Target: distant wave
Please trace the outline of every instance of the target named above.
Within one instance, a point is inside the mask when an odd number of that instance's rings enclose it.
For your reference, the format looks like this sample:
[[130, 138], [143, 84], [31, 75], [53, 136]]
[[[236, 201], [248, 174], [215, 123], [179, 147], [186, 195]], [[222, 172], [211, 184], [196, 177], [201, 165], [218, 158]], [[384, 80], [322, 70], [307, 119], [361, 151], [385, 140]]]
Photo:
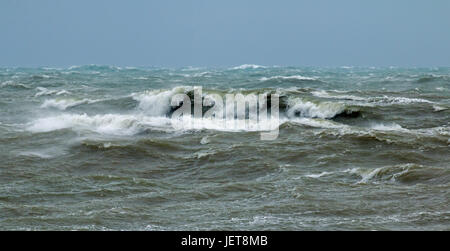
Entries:
[[24, 84], [13, 81], [9, 81], [11, 80], [3, 82], [0, 85], [0, 87], [13, 87], [18, 88], [28, 89], [32, 88]]
[[49, 99], [44, 101], [44, 102], [41, 106], [41, 108], [55, 108], [61, 110], [65, 110], [68, 108], [73, 107], [84, 104], [91, 104], [99, 101], [100, 100], [80, 99]]
[[361, 179], [355, 183], [360, 184], [367, 184], [373, 182], [378, 182], [382, 181], [387, 182], [396, 182], [410, 184], [424, 183], [443, 184], [447, 183], [450, 178], [450, 172], [444, 168], [432, 167], [409, 163], [405, 164], [402, 164], [390, 166], [386, 166], [372, 169], [358, 168], [352, 168], [341, 171], [329, 172], [324, 172], [316, 174], [310, 174], [304, 175], [304, 177], [318, 179], [328, 176], [335, 176], [345, 174], [356, 176]]
[[233, 70], [241, 70], [252, 69], [256, 69], [267, 68], [267, 67], [259, 65], [251, 64], [245, 64], [238, 66], [230, 68]]
[[266, 77], [260, 78], [260, 81], [265, 82], [263, 81], [278, 80], [289, 80], [312, 81], [316, 81], [317, 79], [318, 78], [310, 77], [306, 77], [299, 75], [296, 75], [292, 76], [280, 76]]
[[433, 104], [434, 102], [424, 99], [419, 98], [415, 98], [397, 97], [384, 96], [382, 97], [370, 98], [369, 101], [372, 102], [378, 102], [394, 104], [402, 104], [421, 103], [426, 103]]
[[350, 100], [361, 101], [365, 101], [368, 99], [366, 98], [360, 97], [352, 95], [333, 95], [323, 90], [319, 90], [321, 91], [315, 91], [311, 92], [311, 94], [317, 97], [335, 99]]
[[375, 130], [386, 131], [407, 131], [409, 130], [405, 129], [401, 126], [395, 123], [377, 123], [373, 124], [369, 127]]
[[71, 93], [65, 90], [50, 90], [46, 88], [42, 87], [37, 87], [38, 92], [35, 95], [35, 97], [37, 97], [49, 95], [59, 95], [68, 94]]
[[392, 104], [402, 104], [423, 103], [434, 104], [434, 102], [424, 99], [418, 98], [396, 97], [391, 96], [371, 97], [360, 97], [352, 95], [339, 95], [341, 94], [335, 95], [331, 94], [325, 91], [321, 90], [322, 91], [315, 91], [311, 92], [311, 94], [317, 97], [335, 99], [349, 100], [360, 101], [365, 101], [369, 103]]
[[[80, 66], [74, 65], [76, 66], [71, 66], [66, 70], [83, 70], [100, 71], [104, 70], [111, 71], [119, 71], [124, 69], [124, 68], [115, 66], [103, 65], [98, 65], [92, 64], [90, 65], [84, 65]], [[125, 68], [125, 69], [129, 69], [129, 67]], [[132, 69], [134, 69], [133, 67]]]
[[437, 81], [442, 80], [442, 81], [446, 81], [450, 80], [450, 77], [446, 75], [427, 75], [429, 76], [424, 76], [420, 77], [417, 81], [419, 83], [425, 83]]

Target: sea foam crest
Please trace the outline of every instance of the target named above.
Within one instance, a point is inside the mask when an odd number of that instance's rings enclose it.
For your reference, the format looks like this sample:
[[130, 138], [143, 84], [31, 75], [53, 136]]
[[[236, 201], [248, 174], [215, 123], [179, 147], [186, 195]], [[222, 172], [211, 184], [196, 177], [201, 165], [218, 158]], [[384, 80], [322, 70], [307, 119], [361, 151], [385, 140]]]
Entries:
[[375, 123], [370, 126], [371, 129], [382, 131], [401, 131], [408, 132], [408, 130], [399, 125], [395, 123], [390, 123], [386, 124], [382, 123]]
[[335, 95], [331, 94], [326, 91], [322, 90], [318, 91], [315, 91], [311, 92], [312, 95], [317, 97], [324, 98], [335, 99], [350, 100], [359, 101], [363, 101], [368, 100], [365, 98], [352, 95]]
[[154, 125], [159, 126], [165, 124], [169, 124], [165, 121], [162, 121], [163, 118], [150, 117], [139, 115], [132, 115], [110, 114], [90, 116], [86, 114], [65, 114], [61, 115], [38, 119], [31, 123], [26, 129], [32, 132], [47, 132], [65, 129], [72, 129], [78, 131], [93, 131], [101, 134], [116, 135], [133, 135], [140, 132], [143, 129], [145, 125], [150, 126]]
[[395, 104], [402, 104], [421, 103], [426, 103], [433, 104], [434, 102], [424, 99], [416, 98], [396, 97], [386, 96], [384, 96], [382, 97], [371, 98], [370, 101], [371, 102], [377, 102]]
[[50, 90], [46, 88], [42, 87], [37, 87], [38, 92], [35, 95], [35, 97], [37, 97], [49, 95], [59, 95], [68, 94], [71, 93], [65, 90]]
[[61, 110], [65, 110], [68, 108], [77, 106], [83, 104], [88, 104], [93, 103], [98, 101], [87, 99], [80, 99], [82, 100], [76, 99], [49, 99], [44, 101], [44, 102], [41, 106], [41, 108], [55, 108]]
[[231, 68], [233, 70], [241, 70], [250, 69], [254, 69], [267, 68], [264, 66], [253, 64], [244, 64], [242, 65]]
[[109, 114], [90, 116], [86, 114], [65, 114], [61, 115], [38, 119], [30, 123], [26, 128], [29, 131], [36, 133], [50, 132], [65, 129], [69, 129], [80, 132], [83, 131], [88, 131], [106, 135], [116, 135], [120, 136], [133, 135], [137, 134], [148, 129], [163, 131], [174, 131], [174, 123], [179, 131], [203, 130], [205, 129], [210, 130], [234, 132], [243, 131], [266, 131], [272, 129], [280, 124], [280, 120], [268, 120], [267, 123], [262, 124], [255, 121], [236, 120], [232, 121], [228, 121], [221, 119], [207, 119], [188, 117], [181, 119], [173, 119], [165, 117], [160, 117], [148, 116], [140, 114], [131, 114], [127, 115], [119, 114]]
[[322, 90], [318, 90], [320, 91], [315, 91], [311, 92], [312, 95], [318, 97], [322, 98], [337, 99], [349, 100], [360, 101], [365, 101], [369, 103], [390, 104], [403, 104], [422, 103], [426, 103], [433, 104], [434, 102], [424, 99], [418, 98], [396, 97], [390, 96], [372, 97], [368, 98], [360, 97], [352, 95], [340, 95], [342, 94], [336, 95], [330, 94], [329, 92]]
[[311, 77], [307, 77], [299, 75], [295, 75], [291, 76], [280, 76], [264, 77], [260, 78], [260, 81], [265, 82], [263, 81], [278, 80], [291, 80], [308, 81], [316, 81], [317, 79], [318, 78]]
[[136, 93], [131, 95], [133, 99], [139, 102], [138, 109], [143, 112], [147, 115], [152, 116], [165, 116], [170, 111], [171, 107], [171, 100], [174, 95], [184, 93], [188, 90], [193, 88], [185, 87], [177, 87], [170, 90], [154, 90], [146, 91], [142, 93]]
[[314, 103], [310, 101], [305, 101], [300, 98], [295, 99], [290, 101], [289, 108], [287, 112], [288, 117], [292, 118], [297, 117], [316, 118], [327, 119], [333, 118], [339, 114], [343, 113], [347, 108], [344, 104], [332, 102], [326, 102]]

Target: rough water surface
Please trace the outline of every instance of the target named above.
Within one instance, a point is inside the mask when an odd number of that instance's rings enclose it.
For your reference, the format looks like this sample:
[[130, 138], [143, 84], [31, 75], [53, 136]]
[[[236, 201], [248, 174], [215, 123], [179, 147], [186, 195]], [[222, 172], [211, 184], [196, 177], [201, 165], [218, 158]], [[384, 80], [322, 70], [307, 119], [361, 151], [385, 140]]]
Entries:
[[[343, 67], [339, 68], [305, 68], [246, 65], [229, 68], [124, 68], [92, 65], [60, 69], [48, 68], [31, 69], [13, 68], [0, 68], [0, 228], [4, 230], [450, 230], [450, 128], [450, 68], [424, 68], [420, 69]], [[204, 94], [251, 94], [276, 93], [283, 97], [283, 107], [280, 111], [279, 136], [275, 141], [260, 141], [260, 131], [253, 128], [227, 127], [213, 119], [203, 120], [199, 127], [175, 130], [169, 119], [171, 96], [191, 92], [194, 86], [202, 86]]]

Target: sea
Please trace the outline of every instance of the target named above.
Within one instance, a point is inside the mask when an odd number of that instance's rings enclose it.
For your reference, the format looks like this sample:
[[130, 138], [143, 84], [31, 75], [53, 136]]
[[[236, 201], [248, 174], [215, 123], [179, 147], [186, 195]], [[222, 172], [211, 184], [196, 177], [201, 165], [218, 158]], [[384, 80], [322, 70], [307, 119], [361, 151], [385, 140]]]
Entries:
[[[348, 67], [288, 67], [245, 64], [233, 67], [188, 67], [172, 68], [150, 67], [121, 67], [92, 65], [63, 68], [0, 68], [0, 230], [7, 230], [231, 230], [450, 230], [450, 68]], [[233, 118], [239, 123], [224, 124], [220, 117], [198, 118], [194, 126], [189, 122], [177, 127], [171, 114], [175, 110], [171, 99], [177, 94], [188, 94], [198, 87], [202, 87], [202, 98], [212, 94], [225, 98], [228, 94], [243, 95], [277, 94], [280, 98], [279, 117], [268, 122], [278, 128], [278, 136], [271, 140], [261, 140], [261, 133], [268, 129], [249, 118]]]

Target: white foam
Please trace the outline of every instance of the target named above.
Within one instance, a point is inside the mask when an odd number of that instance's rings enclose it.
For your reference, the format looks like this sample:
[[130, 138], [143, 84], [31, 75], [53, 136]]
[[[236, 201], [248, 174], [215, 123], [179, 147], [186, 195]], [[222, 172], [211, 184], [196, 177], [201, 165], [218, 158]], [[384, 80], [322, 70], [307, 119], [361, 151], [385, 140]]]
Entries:
[[165, 122], [163, 118], [148, 117], [140, 115], [128, 115], [112, 114], [89, 116], [85, 114], [64, 114], [62, 115], [38, 119], [32, 122], [26, 129], [32, 132], [47, 132], [64, 129], [72, 129], [76, 131], [93, 131], [101, 134], [116, 135], [133, 135], [141, 131], [142, 128], [146, 125], [150, 126], [154, 125], [158, 126], [170, 124]]
[[323, 172], [319, 174], [313, 174], [305, 175], [305, 177], [314, 178], [319, 178], [330, 174], [334, 174], [331, 172]]
[[318, 118], [327, 119], [332, 118], [341, 113], [346, 109], [345, 105], [340, 103], [326, 102], [322, 102], [317, 104], [310, 101], [305, 101], [299, 98], [297, 98], [289, 101], [289, 108], [287, 112], [287, 115], [292, 118], [298, 114], [302, 117], [313, 118]]
[[[110, 114], [90, 116], [83, 114], [64, 114], [61, 115], [38, 119], [30, 123], [26, 129], [32, 132], [47, 132], [65, 129], [71, 129], [77, 131], [89, 131], [109, 135], [134, 135], [146, 129], [150, 129], [166, 131], [174, 131], [211, 130], [235, 132], [244, 131], [268, 131], [278, 127], [280, 124], [280, 120], [269, 120], [265, 123], [259, 123], [256, 121], [237, 120], [227, 121], [223, 119], [205, 119], [201, 118], [197, 119], [189, 116], [178, 119], [174, 119], [163, 117], [148, 116], [141, 114], [131, 114], [127, 115], [115, 114]], [[207, 139], [202, 139], [202, 143], [207, 143]]]
[[265, 82], [263, 81], [276, 80], [298, 80], [313, 81], [317, 80], [317, 78], [311, 77], [307, 77], [299, 75], [295, 75], [293, 76], [278, 76], [266, 77], [260, 78], [260, 81]]
[[332, 95], [327, 92], [323, 90], [319, 90], [321, 91], [315, 91], [311, 92], [311, 94], [317, 97], [325, 98], [338, 99], [351, 100], [360, 101], [364, 101], [368, 100], [366, 98], [350, 95]]
[[402, 104], [421, 103], [426, 103], [433, 104], [434, 102], [429, 101], [429, 100], [417, 98], [396, 97], [386, 96], [382, 96], [384, 97], [380, 97], [372, 98], [369, 100], [372, 102], [377, 102], [393, 104]]
[[193, 154], [195, 158], [199, 159], [209, 156], [216, 154], [218, 152], [212, 151], [200, 151], [198, 152], [197, 152]]
[[323, 98], [338, 99], [350, 100], [359, 101], [365, 101], [370, 103], [387, 104], [403, 104], [422, 103], [426, 103], [433, 104], [434, 102], [424, 99], [418, 98], [396, 97], [389, 96], [375, 97], [365, 98], [352, 95], [333, 95], [323, 90], [319, 90], [321, 91], [315, 91], [311, 92], [311, 94], [317, 97]]
[[18, 155], [22, 156], [33, 157], [37, 157], [43, 159], [49, 159], [53, 157], [52, 155], [46, 153], [38, 152], [34, 152], [30, 151], [28, 152], [22, 152]]
[[350, 95], [333, 95], [323, 90], [319, 90], [321, 91], [315, 91], [311, 92], [311, 94], [317, 97], [325, 98], [340, 99], [344, 99], [358, 101], [364, 101], [372, 103], [387, 104], [403, 104], [422, 103], [426, 103], [433, 104], [434, 102], [424, 99], [417, 98], [397, 97], [387, 96], [366, 98]]
[[441, 107], [443, 106], [433, 105], [433, 109], [436, 113], [437, 112], [443, 111], [448, 109], [449, 108]]
[[324, 119], [304, 118], [293, 118], [289, 120], [289, 121], [296, 124], [309, 126], [312, 127], [318, 128], [333, 129], [348, 128], [349, 126], [344, 124], [336, 123], [336, 122]]
[[178, 119], [172, 119], [170, 120], [174, 128], [178, 130], [184, 131], [199, 130], [211, 130], [233, 132], [251, 131], [254, 132], [269, 131], [275, 129], [288, 120], [268, 120], [263, 123], [253, 120], [240, 120], [236, 119], [232, 120], [221, 119], [213, 118], [215, 119], [207, 118], [194, 118], [190, 116], [186, 116]]
[[52, 95], [54, 94], [58, 96], [61, 95], [65, 94], [69, 94], [69, 92], [65, 90], [50, 90], [46, 88], [42, 87], [37, 87], [38, 92], [35, 95], [35, 97], [38, 97], [48, 95]]
[[61, 110], [65, 110], [68, 108], [76, 106], [83, 104], [88, 104], [92, 103], [97, 102], [97, 101], [86, 99], [79, 100], [75, 99], [47, 99], [49, 100], [45, 100], [43, 104], [42, 103], [41, 108], [55, 108]]
[[210, 143], [210, 141], [208, 137], [209, 136], [206, 136], [202, 138], [200, 142], [200, 144], [204, 145]]
[[380, 123], [376, 123], [378, 124], [373, 124], [369, 127], [372, 129], [382, 131], [408, 131], [408, 130], [395, 123], [386, 124]]
[[9, 81], [2, 82], [0, 86], [2, 87], [6, 87], [10, 86], [15, 87], [30, 88], [28, 86], [23, 84], [8, 80]]
[[233, 70], [241, 70], [250, 69], [254, 69], [267, 68], [264, 66], [252, 64], [244, 64], [242, 65], [231, 68]]
[[144, 77], [133, 77], [134, 80], [147, 80], [150, 78]]
[[384, 168], [377, 168], [367, 173], [359, 173], [360, 176], [361, 174], [362, 179], [357, 183], [359, 184], [364, 184], [368, 182], [370, 180], [377, 176], [383, 169]]
[[207, 75], [211, 73], [207, 71], [206, 72], [202, 72], [193, 74], [193, 77], [202, 77]]
[[147, 91], [142, 93], [132, 94], [132, 98], [139, 102], [138, 109], [145, 113], [146, 115], [155, 116], [164, 116], [170, 111], [171, 105], [170, 107], [171, 98], [176, 94], [181, 93], [185, 93], [186, 90], [193, 89], [189, 87], [185, 87], [181, 86], [182, 87], [177, 87], [170, 90], [155, 90]]
[[450, 127], [446, 126], [440, 126], [442, 127], [437, 127], [425, 129], [421, 129], [415, 130], [419, 133], [425, 134], [428, 135], [435, 135], [450, 136]]
[[365, 184], [377, 177], [380, 178], [384, 176], [387, 179], [394, 181], [399, 177], [407, 173], [412, 169], [418, 167], [423, 168], [423, 166], [410, 163], [406, 163], [408, 164], [402, 164], [393, 166], [389, 166], [381, 167], [370, 170], [355, 169], [355, 172], [350, 173], [355, 174], [360, 175], [362, 179], [356, 184]]

